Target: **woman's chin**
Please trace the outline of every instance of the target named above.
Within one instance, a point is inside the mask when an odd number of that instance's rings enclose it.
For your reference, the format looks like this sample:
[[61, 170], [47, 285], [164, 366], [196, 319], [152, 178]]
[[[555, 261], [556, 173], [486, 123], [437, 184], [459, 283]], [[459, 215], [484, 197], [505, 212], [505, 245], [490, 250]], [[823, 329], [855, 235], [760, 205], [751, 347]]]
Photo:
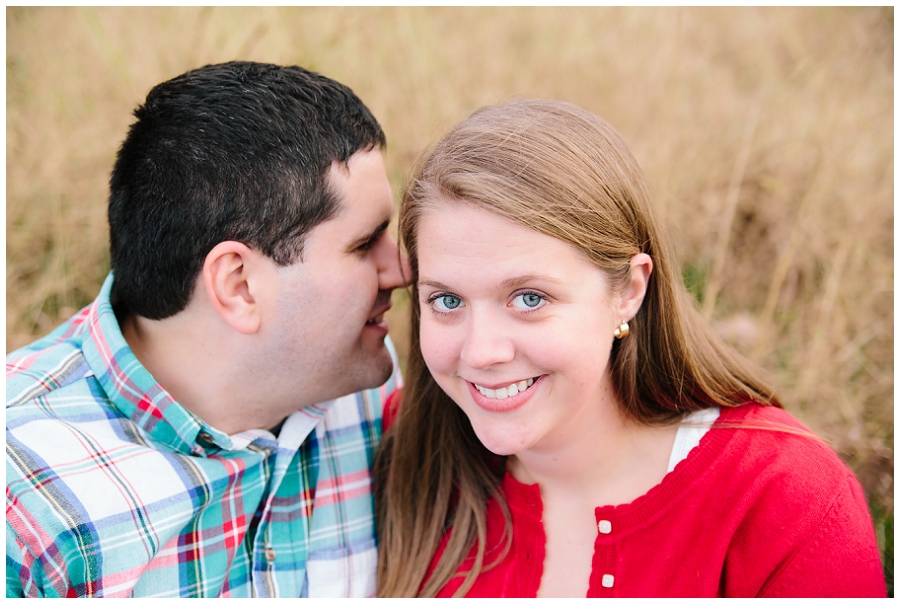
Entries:
[[510, 456], [519, 454], [525, 447], [524, 443], [511, 439], [508, 435], [486, 434], [482, 434], [476, 429], [476, 435], [485, 448], [497, 455], [504, 456]]
[[503, 456], [512, 456], [517, 454], [521, 451], [517, 448], [503, 447], [488, 447], [486, 444], [486, 448], [496, 455]]

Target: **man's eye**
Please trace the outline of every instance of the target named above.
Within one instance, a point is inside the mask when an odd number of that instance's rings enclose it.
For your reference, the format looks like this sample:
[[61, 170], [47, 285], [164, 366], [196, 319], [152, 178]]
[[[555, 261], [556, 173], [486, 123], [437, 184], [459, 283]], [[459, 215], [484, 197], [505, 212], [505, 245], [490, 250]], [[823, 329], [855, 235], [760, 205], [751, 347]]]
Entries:
[[357, 249], [358, 251], [365, 252], [371, 250], [376, 244], [378, 240], [378, 237], [375, 237], [368, 240], [361, 245]]
[[438, 310], [444, 312], [454, 310], [464, 305], [463, 301], [458, 297], [451, 295], [444, 295], [434, 298], [433, 301], [434, 307]]

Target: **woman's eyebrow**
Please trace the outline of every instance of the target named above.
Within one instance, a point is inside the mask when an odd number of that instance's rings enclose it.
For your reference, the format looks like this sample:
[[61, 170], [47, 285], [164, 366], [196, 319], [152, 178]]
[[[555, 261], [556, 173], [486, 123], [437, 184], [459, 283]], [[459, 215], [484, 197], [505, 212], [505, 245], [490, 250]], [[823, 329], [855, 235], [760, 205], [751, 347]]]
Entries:
[[562, 285], [563, 281], [553, 276], [546, 274], [528, 274], [522, 276], [510, 278], [503, 281], [500, 285], [502, 288], [509, 289], [515, 288], [533, 281], [544, 281]]
[[[543, 281], [563, 285], [563, 281], [553, 276], [545, 274], [529, 274], [521, 276], [513, 277], [501, 282], [498, 287], [502, 289], [511, 289], [533, 281]], [[420, 279], [417, 286], [429, 286], [438, 289], [452, 289], [452, 288], [440, 282], [428, 279]]]
[[435, 281], [427, 279], [420, 279], [417, 284], [419, 287], [426, 286], [432, 287], [436, 289], [451, 289], [450, 287], [442, 283]]

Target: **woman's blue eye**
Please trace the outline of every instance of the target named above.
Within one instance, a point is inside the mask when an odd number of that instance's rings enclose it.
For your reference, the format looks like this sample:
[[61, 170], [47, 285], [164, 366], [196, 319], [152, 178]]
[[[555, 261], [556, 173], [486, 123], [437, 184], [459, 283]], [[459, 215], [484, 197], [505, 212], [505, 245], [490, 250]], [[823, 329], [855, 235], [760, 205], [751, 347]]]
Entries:
[[449, 311], [454, 310], [464, 305], [462, 301], [459, 297], [450, 295], [444, 295], [434, 298], [434, 306], [440, 311]]
[[513, 300], [513, 305], [518, 308], [529, 309], [537, 308], [544, 301], [543, 297], [535, 293], [524, 293], [516, 296]]

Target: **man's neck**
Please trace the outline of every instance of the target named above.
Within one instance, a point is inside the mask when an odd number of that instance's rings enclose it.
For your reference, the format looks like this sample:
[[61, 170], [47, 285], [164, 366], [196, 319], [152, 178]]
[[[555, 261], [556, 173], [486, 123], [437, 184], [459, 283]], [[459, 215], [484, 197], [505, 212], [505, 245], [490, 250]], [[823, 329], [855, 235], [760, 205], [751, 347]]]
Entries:
[[[131, 314], [121, 317], [120, 325], [123, 336], [137, 359], [168, 394], [177, 402], [199, 417], [202, 421], [227, 434], [232, 434], [249, 429], [271, 427], [253, 417], [248, 406], [241, 403], [243, 393], [230, 366], [231, 359], [226, 353], [231, 347], [222, 341], [215, 327], [204, 325], [203, 317], [191, 316], [186, 310], [177, 315], [160, 321], [151, 320]], [[272, 418], [272, 427], [283, 418]]]

